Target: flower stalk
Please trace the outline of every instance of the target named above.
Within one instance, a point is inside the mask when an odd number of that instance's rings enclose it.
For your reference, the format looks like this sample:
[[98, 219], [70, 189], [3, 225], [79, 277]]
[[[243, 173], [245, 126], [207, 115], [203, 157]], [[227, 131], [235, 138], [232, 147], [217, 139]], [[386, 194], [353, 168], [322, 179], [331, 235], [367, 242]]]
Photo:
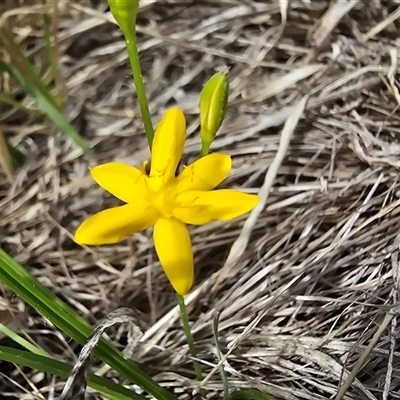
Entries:
[[151, 149], [152, 147], [154, 132], [149, 109], [147, 97], [140, 64], [138, 51], [137, 47], [136, 36], [136, 32], [128, 34], [129, 35], [125, 34], [126, 43], [134, 81], [141, 112], [144, 127], [149, 147]]
[[193, 358], [193, 365], [197, 380], [200, 381], [202, 380], [202, 373], [201, 368], [199, 362], [195, 359], [199, 357], [197, 357], [197, 353], [194, 342], [189, 323], [188, 315], [184, 297], [178, 294], [177, 295], [177, 301], [179, 306], [183, 329], [184, 331], [189, 348], [190, 353]]
[[144, 127], [150, 150], [151, 151], [154, 134], [148, 103], [139, 57], [136, 36], [136, 19], [139, 6], [138, 0], [127, 1], [125, 0], [108, 0], [110, 10], [124, 35], [127, 47], [128, 54], [131, 66], [132, 73], [140, 108]]

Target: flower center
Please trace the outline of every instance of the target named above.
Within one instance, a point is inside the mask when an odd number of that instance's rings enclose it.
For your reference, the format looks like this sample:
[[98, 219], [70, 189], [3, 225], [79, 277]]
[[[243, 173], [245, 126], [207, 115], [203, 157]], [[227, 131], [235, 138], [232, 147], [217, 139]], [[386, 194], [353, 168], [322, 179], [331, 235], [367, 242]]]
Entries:
[[152, 202], [154, 206], [161, 215], [167, 218], [171, 218], [173, 215], [173, 210], [175, 206], [175, 202], [176, 196], [174, 192], [174, 188], [164, 188], [157, 192], [153, 192], [153, 196]]

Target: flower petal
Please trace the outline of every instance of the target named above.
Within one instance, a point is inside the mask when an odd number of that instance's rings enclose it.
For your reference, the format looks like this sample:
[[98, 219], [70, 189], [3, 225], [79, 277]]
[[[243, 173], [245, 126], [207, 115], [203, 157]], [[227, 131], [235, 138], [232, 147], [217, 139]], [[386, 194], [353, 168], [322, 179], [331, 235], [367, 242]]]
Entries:
[[154, 137], [152, 151], [150, 175], [149, 184], [153, 191], [157, 191], [170, 179], [175, 178], [175, 173], [183, 152], [186, 135], [186, 123], [184, 114], [177, 106], [167, 111], [158, 125]]
[[189, 233], [185, 225], [181, 222], [173, 218], [169, 219], [161, 218], [155, 223], [154, 230], [154, 238], [155, 248], [162, 267], [166, 275], [174, 289], [177, 293], [183, 296], [188, 293], [193, 283], [194, 267], [193, 255]]
[[147, 177], [138, 169], [120, 162], [112, 162], [110, 163], [103, 164], [90, 169], [91, 176], [95, 180], [97, 184], [117, 198], [127, 203], [135, 202], [138, 197], [145, 198], [147, 191], [146, 181]]
[[177, 187], [176, 192], [179, 193], [186, 191], [194, 191], [201, 190], [208, 191], [215, 188], [217, 186], [227, 177], [231, 169], [232, 162], [229, 155], [221, 153], [214, 153], [201, 158], [184, 168], [177, 179]]
[[75, 241], [80, 244], [93, 245], [111, 244], [119, 242], [125, 237], [133, 233], [142, 231], [154, 224], [158, 217], [158, 215], [153, 207], [149, 203], [136, 201], [135, 203], [125, 205], [104, 210], [91, 216], [82, 223], [78, 228], [74, 236]]
[[256, 206], [260, 199], [257, 195], [248, 194], [233, 190], [215, 190], [210, 192], [195, 191], [183, 193], [177, 196], [176, 202], [179, 206], [173, 210], [174, 217], [187, 224], [200, 225], [208, 223], [214, 220], [231, 220], [248, 212]]

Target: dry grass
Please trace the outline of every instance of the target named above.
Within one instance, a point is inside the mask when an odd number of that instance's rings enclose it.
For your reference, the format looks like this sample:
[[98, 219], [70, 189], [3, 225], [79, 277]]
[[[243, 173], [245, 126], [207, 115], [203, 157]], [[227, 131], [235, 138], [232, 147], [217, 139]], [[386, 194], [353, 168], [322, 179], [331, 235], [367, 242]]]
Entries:
[[[396, 0], [346, 1], [294, 0], [290, 2], [238, 0], [205, 2], [153, 0], [144, 2], [139, 21], [141, 55], [154, 123], [169, 105], [178, 103], [188, 116], [189, 132], [185, 158], [194, 159], [199, 149], [197, 103], [202, 84], [217, 68], [229, 66], [231, 83], [230, 106], [223, 128], [212, 148], [232, 153], [234, 169], [224, 186], [262, 193], [265, 205], [246, 218], [226, 223], [215, 223], [192, 229], [197, 268], [196, 284], [188, 300], [194, 332], [207, 375], [202, 384], [214, 396], [223, 389], [215, 362], [212, 320], [216, 310], [221, 311], [220, 339], [230, 385], [238, 387], [255, 386], [281, 399], [399, 399], [400, 371], [397, 318], [392, 311], [398, 303], [399, 279], [400, 133], [398, 76], [400, 3]], [[11, 183], [1, 174], [0, 219], [2, 246], [92, 323], [118, 307], [138, 308], [147, 326], [138, 362], [164, 385], [189, 400], [196, 386], [172, 291], [155, 258], [149, 231], [117, 245], [96, 249], [76, 246], [70, 237], [79, 223], [88, 215], [115, 204], [88, 176], [88, 160], [61, 134], [3, 106], [0, 116], [3, 131], [30, 159]], [[122, 36], [105, 11], [104, 1], [60, 2], [59, 31], [60, 68], [68, 93], [67, 114], [96, 152], [96, 163], [117, 160], [136, 165], [148, 156]], [[12, 325], [58, 357], [73, 362], [76, 347], [5, 290], [1, 308], [12, 312]], [[1, 378], [0, 393], [11, 398], [33, 399], [32, 388], [38, 388], [45, 398], [63, 383], [35, 371], [11, 369]], [[32, 27], [15, 24], [14, 31], [44, 74], [44, 46], [39, 27]], [[23, 14], [43, 12], [45, 6], [25, 2], [12, 14], [1, 17], [21, 22]], [[114, 330], [114, 342], [124, 346], [126, 329]], [[298, 123], [293, 113], [306, 106]], [[308, 94], [308, 103], [298, 104]], [[112, 376], [104, 367], [100, 372]]]

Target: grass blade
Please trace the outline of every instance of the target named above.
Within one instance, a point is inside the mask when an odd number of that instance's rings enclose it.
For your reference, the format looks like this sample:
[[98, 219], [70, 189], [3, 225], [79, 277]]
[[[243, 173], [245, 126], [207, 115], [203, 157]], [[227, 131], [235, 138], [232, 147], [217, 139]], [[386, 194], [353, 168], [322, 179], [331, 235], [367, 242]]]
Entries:
[[0, 58], [0, 70], [9, 73], [21, 86], [28, 94], [34, 98], [38, 106], [47, 117], [74, 141], [74, 143], [80, 147], [86, 154], [90, 155], [91, 151], [79, 134], [66, 119], [57, 106], [46, 97], [43, 93], [33, 86], [30, 83], [18, 69]]
[[217, 311], [214, 315], [213, 320], [213, 334], [215, 343], [217, 360], [218, 360], [218, 363], [221, 363], [219, 370], [220, 373], [223, 386], [223, 390], [224, 392], [223, 396], [223, 400], [227, 400], [229, 397], [229, 387], [228, 382], [224, 368], [224, 366], [221, 362], [223, 358], [219, 341], [219, 324], [220, 312]]
[[8, 146], [5, 138], [1, 129], [0, 127], [0, 165], [3, 169], [9, 181], [11, 181], [14, 171], [14, 167], [12, 161], [12, 157], [10, 153], [9, 146]]
[[5, 139], [6, 145], [8, 149], [14, 169], [18, 168], [18, 167], [22, 166], [26, 159], [24, 154], [16, 148], [12, 146], [6, 138]]
[[230, 394], [229, 399], [230, 400], [276, 400], [275, 398], [267, 394], [263, 393], [258, 390], [254, 389], [242, 389], [234, 391]]
[[[35, 354], [25, 351], [14, 349], [4, 346], [0, 346], [0, 360], [13, 363], [55, 375], [60, 377], [66, 379], [71, 370], [71, 366], [65, 363], [40, 355]], [[141, 395], [137, 394], [122, 386], [107, 379], [94, 375], [90, 375], [88, 379], [89, 386], [111, 399], [116, 400], [142, 400], [146, 398]]]
[[30, 342], [21, 336], [17, 333], [10, 329], [2, 323], [0, 321], [0, 332], [7, 336], [15, 342], [30, 352], [31, 352], [35, 354], [47, 357], [49, 357], [49, 356], [46, 352]]
[[37, 110], [35, 110], [28, 108], [21, 103], [15, 100], [10, 96], [6, 94], [2, 93], [0, 93], [0, 102], [12, 106], [12, 107], [20, 110], [37, 117], [43, 115]]
[[[23, 300], [38, 311], [41, 315], [47, 319], [66, 334], [79, 343], [84, 344], [93, 330], [91, 326], [78, 314], [66, 304], [57, 297], [53, 292], [43, 285], [3, 250], [0, 248], [0, 281], [6, 285]], [[124, 358], [122, 354], [109, 342], [102, 338], [94, 352], [98, 357], [121, 375], [131, 382], [136, 384], [159, 400], [176, 400], [176, 397], [153, 380], [136, 366]]]
[[55, 98], [52, 94], [47, 85], [40, 75], [37, 73], [36, 69], [22, 51], [18, 43], [14, 40], [13, 36], [8, 30], [4, 28], [0, 28], [0, 37], [6, 49], [9, 54], [14, 65], [19, 67], [17, 68], [23, 73], [29, 85], [36, 87], [48, 101], [56, 108], [60, 111], [60, 109]]
[[[58, 19], [58, 0], [54, 0], [48, 4], [53, 8], [48, 13], [43, 15], [43, 20], [44, 32], [47, 54], [48, 60], [50, 67], [51, 77], [54, 83], [55, 92], [58, 96], [59, 100], [61, 96], [61, 82], [60, 71], [58, 65], [58, 50], [59, 52], [58, 43], [57, 31]], [[48, 0], [42, 0], [42, 4], [46, 4]]]

